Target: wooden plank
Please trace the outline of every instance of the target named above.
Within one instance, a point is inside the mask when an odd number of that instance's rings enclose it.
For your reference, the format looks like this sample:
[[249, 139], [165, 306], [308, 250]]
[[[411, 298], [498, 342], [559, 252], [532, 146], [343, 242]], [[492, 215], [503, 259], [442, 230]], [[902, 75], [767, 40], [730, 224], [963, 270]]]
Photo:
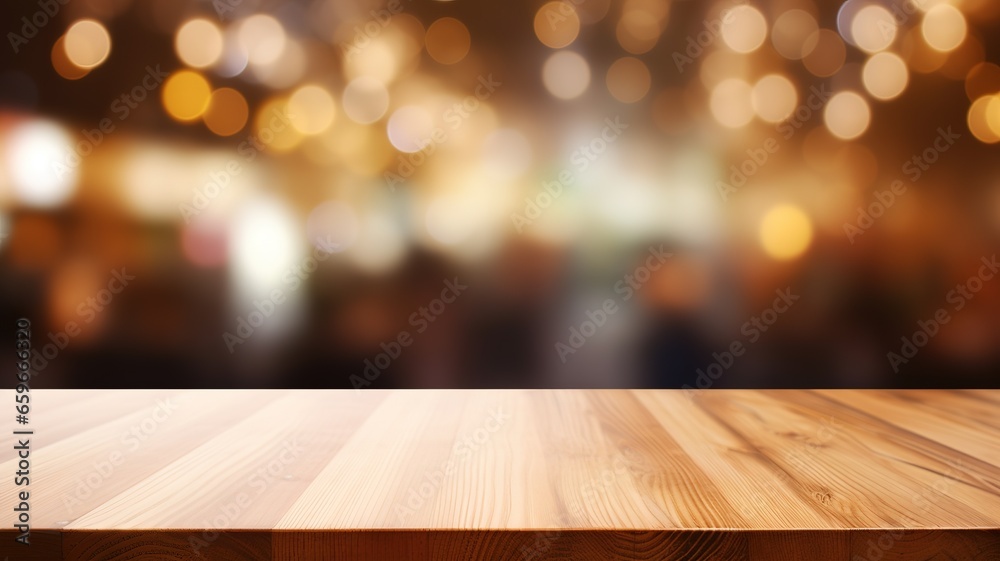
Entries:
[[[502, 559], [791, 561], [801, 559], [860, 561], [952, 559], [1000, 560], [1000, 391], [770, 391], [540, 390], [218, 391], [214, 390], [87, 392], [75, 403], [72, 392], [37, 390], [31, 465], [32, 548], [15, 545], [12, 530], [0, 530], [0, 558], [123, 561], [140, 558], [180, 559], [462, 561]], [[9, 475], [0, 479], [0, 512], [12, 513], [18, 489]], [[139, 445], [110, 469], [109, 456], [140, 435]], [[11, 454], [0, 468], [13, 475], [17, 462]], [[170, 397], [169, 413], [156, 401]]]

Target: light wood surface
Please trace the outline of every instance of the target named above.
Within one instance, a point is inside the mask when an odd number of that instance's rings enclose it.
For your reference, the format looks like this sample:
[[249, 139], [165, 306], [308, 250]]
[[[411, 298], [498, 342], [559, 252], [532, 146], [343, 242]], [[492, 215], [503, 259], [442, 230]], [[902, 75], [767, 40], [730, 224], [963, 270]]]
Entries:
[[[1000, 391], [877, 391], [431, 390], [343, 391], [217, 390], [97, 391], [39, 390], [31, 392], [31, 547], [14, 544], [15, 472], [17, 468], [13, 412], [2, 423], [9, 445], [0, 448], [0, 558], [122, 561], [137, 559], [464, 561], [475, 560], [815, 560], [868, 561], [949, 559], [1000, 560]], [[3, 391], [3, 402], [14, 403], [14, 392]]]

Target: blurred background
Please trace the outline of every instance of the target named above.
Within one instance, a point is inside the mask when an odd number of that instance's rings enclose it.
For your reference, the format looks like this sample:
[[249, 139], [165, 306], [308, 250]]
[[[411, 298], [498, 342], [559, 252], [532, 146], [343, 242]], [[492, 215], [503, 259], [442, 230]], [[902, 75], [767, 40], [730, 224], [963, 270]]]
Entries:
[[[3, 3], [0, 81], [0, 312], [13, 345], [16, 318], [32, 319], [34, 387], [673, 387], [1000, 387], [1000, 283], [990, 268], [1000, 237], [1000, 174], [995, 143], [1000, 142], [1000, 4], [992, 0], [705, 1], [671, 0], [453, 1], [29, 0]], [[14, 371], [13, 349], [1, 369]]]

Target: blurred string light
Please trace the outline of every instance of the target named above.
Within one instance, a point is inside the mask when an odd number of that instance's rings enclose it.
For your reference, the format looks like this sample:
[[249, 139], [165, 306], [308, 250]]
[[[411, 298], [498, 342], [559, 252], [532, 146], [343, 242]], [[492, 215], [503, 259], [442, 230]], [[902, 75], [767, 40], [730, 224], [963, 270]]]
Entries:
[[68, 155], [74, 152], [73, 139], [59, 124], [45, 120], [28, 120], [14, 126], [6, 140], [5, 165], [14, 194], [18, 201], [27, 206], [47, 208], [61, 205], [71, 197], [77, 184], [79, 172], [79, 158], [74, 162], [68, 160]]
[[64, 36], [64, 47], [68, 60], [78, 67], [89, 69], [95, 68], [104, 62], [110, 54], [111, 48], [111, 38], [105, 27], [100, 23], [91, 19], [84, 19], [76, 22], [68, 28]]
[[729, 128], [742, 128], [751, 122], [755, 113], [753, 105], [753, 87], [744, 80], [737, 78], [729, 78], [718, 83], [711, 92], [709, 106], [713, 117], [722, 125]]

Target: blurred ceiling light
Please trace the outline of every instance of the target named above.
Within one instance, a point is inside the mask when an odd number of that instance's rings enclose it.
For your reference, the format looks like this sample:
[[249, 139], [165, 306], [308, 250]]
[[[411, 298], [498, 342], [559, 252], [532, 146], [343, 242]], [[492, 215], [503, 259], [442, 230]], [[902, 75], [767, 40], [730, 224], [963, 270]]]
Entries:
[[797, 206], [789, 204], [781, 204], [774, 207], [766, 213], [761, 222], [759, 232], [759, 240], [762, 247], [767, 254], [777, 260], [791, 260], [803, 254], [811, 243], [813, 235], [812, 223], [808, 215]]
[[578, 97], [585, 92], [590, 82], [590, 68], [586, 59], [578, 53], [571, 51], [559, 51], [549, 56], [543, 66], [542, 73], [543, 83], [547, 91], [552, 95], [561, 99], [572, 99]]
[[845, 91], [836, 94], [830, 98], [824, 110], [824, 121], [831, 134], [843, 140], [852, 140], [862, 135], [869, 127], [871, 116], [870, 108], [866, 100], [860, 95], [852, 91]]
[[224, 45], [222, 32], [216, 24], [203, 18], [196, 18], [186, 22], [177, 31], [174, 44], [177, 55], [185, 64], [197, 68], [203, 68], [215, 64], [221, 57]]
[[335, 101], [328, 91], [320, 85], [310, 84], [299, 88], [289, 97], [287, 107], [290, 121], [295, 129], [306, 135], [316, 135], [328, 129], [334, 121], [336, 110]]
[[754, 7], [747, 4], [740, 4], [730, 9], [726, 16], [722, 19], [721, 34], [724, 43], [733, 50], [742, 53], [748, 53], [757, 50], [763, 43], [767, 35], [767, 23], [762, 13]]
[[428, 54], [437, 62], [448, 65], [458, 63], [468, 54], [471, 44], [470, 34], [466, 26], [459, 20], [449, 17], [444, 17], [433, 22], [427, 29], [425, 36], [425, 44]]
[[105, 27], [97, 21], [89, 19], [84, 19], [76, 22], [69, 27], [64, 37], [64, 46], [68, 59], [74, 64], [82, 68], [93, 68], [104, 62], [110, 54], [111, 46], [111, 39]]
[[198, 119], [209, 106], [212, 91], [209, 82], [200, 74], [194, 71], [182, 70], [171, 75], [163, 85], [162, 100], [163, 105], [168, 114], [173, 118], [180, 121], [192, 121]]
[[775, 20], [771, 33], [771, 39], [776, 51], [784, 57], [791, 60], [798, 60], [805, 56], [803, 48], [807, 39], [819, 29], [815, 18], [808, 12], [798, 9], [793, 9], [785, 12]]
[[381, 81], [369, 76], [362, 76], [351, 81], [344, 89], [342, 101], [345, 114], [352, 120], [361, 124], [369, 124], [377, 121], [385, 115], [389, 105], [389, 94], [385, 86]]
[[820, 29], [808, 37], [803, 46], [803, 63], [809, 72], [818, 77], [828, 77], [834, 75], [842, 68], [846, 58], [846, 47], [838, 34], [828, 29]]
[[967, 24], [964, 16], [957, 8], [949, 4], [942, 3], [934, 6], [925, 13], [921, 26], [922, 35], [928, 45], [935, 50], [943, 52], [949, 52], [957, 48], [965, 40], [967, 33]]
[[219, 88], [211, 94], [209, 106], [203, 117], [205, 123], [208, 129], [219, 136], [230, 136], [242, 130], [246, 124], [249, 116], [249, 109], [247, 101], [239, 91], [231, 88]]
[[339, 253], [345, 251], [353, 245], [357, 239], [360, 227], [358, 214], [353, 207], [339, 200], [331, 200], [322, 203], [315, 207], [309, 214], [306, 221], [306, 230], [310, 243], [318, 249], [329, 248], [332, 253]]
[[572, 4], [567, 1], [554, 1], [545, 4], [536, 11], [534, 22], [534, 32], [541, 43], [552, 48], [560, 48], [570, 45], [577, 37], [580, 30], [580, 20]]
[[888, 52], [881, 52], [873, 55], [864, 65], [862, 75], [865, 88], [873, 97], [883, 100], [890, 100], [896, 98], [906, 89], [909, 79], [909, 72], [905, 61], [896, 54]]
[[897, 34], [897, 24], [891, 12], [882, 6], [876, 5], [868, 5], [859, 10], [851, 22], [851, 37], [856, 45], [861, 49], [870, 53], [879, 52], [889, 47], [895, 39]]
[[996, 106], [996, 95], [989, 95], [978, 98], [970, 107], [967, 117], [967, 121], [970, 132], [980, 141], [987, 144], [994, 144], [1000, 141], [1000, 130], [994, 130], [991, 126], [990, 120], [991, 104], [994, 112], [998, 109]]
[[434, 120], [428, 111], [419, 106], [409, 105], [397, 109], [391, 116], [387, 125], [387, 134], [391, 144], [399, 151], [409, 153], [415, 153], [422, 149], [429, 143], [433, 142], [432, 137], [435, 129]]
[[617, 60], [609, 67], [606, 78], [608, 90], [614, 98], [623, 103], [633, 103], [642, 99], [648, 93], [651, 82], [650, 72], [642, 61], [633, 57], [622, 57]]
[[262, 196], [246, 202], [238, 208], [230, 223], [229, 242], [230, 267], [239, 294], [257, 298], [268, 295], [272, 290], [287, 287], [283, 279], [287, 271], [301, 263], [304, 253], [298, 222], [284, 201], [272, 196]]
[[249, 63], [255, 65], [266, 65], [275, 61], [281, 56], [286, 44], [286, 34], [281, 22], [271, 16], [263, 14], [256, 14], [245, 19], [239, 24], [238, 35], [239, 41], [248, 54]]
[[59, 125], [51, 121], [29, 120], [14, 127], [7, 138], [6, 165], [15, 196], [24, 205], [38, 207], [55, 207], [65, 202], [71, 196], [76, 185], [79, 173], [79, 158], [74, 149], [72, 137]]
[[753, 95], [753, 89], [750, 84], [740, 78], [731, 78], [722, 81], [712, 89], [709, 102], [710, 111], [717, 122], [728, 128], [740, 128], [750, 123], [755, 113], [752, 103]]
[[762, 120], [773, 123], [781, 122], [790, 116], [796, 108], [798, 101], [798, 95], [794, 84], [786, 77], [780, 74], [770, 74], [757, 81], [752, 90], [752, 104], [756, 113]]
[[83, 68], [71, 62], [66, 53], [65, 46], [65, 36], [61, 36], [53, 46], [51, 52], [51, 60], [54, 70], [62, 77], [69, 80], [77, 80], [89, 74], [91, 68]]

